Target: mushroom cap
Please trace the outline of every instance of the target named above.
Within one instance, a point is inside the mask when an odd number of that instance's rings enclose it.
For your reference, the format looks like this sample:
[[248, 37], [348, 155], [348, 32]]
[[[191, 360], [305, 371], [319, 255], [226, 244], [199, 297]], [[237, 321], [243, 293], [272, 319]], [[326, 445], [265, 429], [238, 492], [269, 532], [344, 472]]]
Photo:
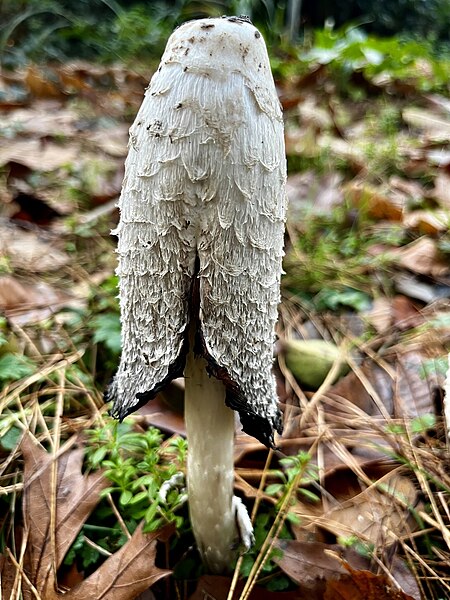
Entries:
[[207, 359], [209, 373], [223, 381], [227, 388], [227, 405], [239, 412], [244, 430], [269, 445], [273, 445], [273, 429], [280, 431], [281, 423], [272, 371], [274, 331], [277, 315], [286, 208], [286, 166], [282, 116], [263, 39], [254, 25], [238, 17], [191, 21], [178, 28], [171, 37], [130, 132], [130, 146], [119, 205], [121, 216], [117, 227], [122, 331], [122, 355], [120, 365], [107, 396], [114, 400], [113, 413], [121, 418], [154, 396], [170, 380], [182, 374], [188, 345], [189, 324], [195, 322], [197, 332], [196, 351]]
[[160, 68], [173, 64], [181, 64], [184, 70], [221, 80], [225, 85], [230, 73], [238, 72], [252, 91], [261, 109], [274, 119], [282, 120], [282, 113], [273, 81], [269, 59], [265, 42], [257, 28], [247, 18], [231, 17], [209, 18], [186, 22], [174, 31], [170, 37], [160, 63]]

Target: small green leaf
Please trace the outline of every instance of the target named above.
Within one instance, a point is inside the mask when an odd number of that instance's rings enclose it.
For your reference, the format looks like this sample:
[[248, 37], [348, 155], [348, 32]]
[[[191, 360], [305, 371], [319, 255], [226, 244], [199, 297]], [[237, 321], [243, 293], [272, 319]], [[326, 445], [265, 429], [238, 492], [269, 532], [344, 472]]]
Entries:
[[319, 497], [314, 493], [307, 489], [303, 488], [299, 488], [299, 493], [300, 493], [308, 499], [313, 502], [317, 502], [319, 501]]
[[292, 512], [288, 512], [285, 519], [294, 525], [299, 525], [301, 524], [301, 520], [299, 516], [296, 514]]
[[164, 520], [161, 518], [156, 518], [158, 519], [153, 519], [152, 521], [145, 524], [143, 528], [143, 532], [146, 533], [150, 532], [155, 531], [160, 528], [164, 524]]
[[184, 523], [184, 518], [181, 516], [175, 516], [174, 520], [176, 528], [179, 529], [181, 529]]
[[434, 428], [436, 424], [436, 418], [434, 414], [428, 413], [430, 414], [425, 414], [414, 418], [411, 422], [411, 429], [412, 433], [417, 434], [423, 434], [428, 430]]
[[127, 490], [124, 490], [121, 494], [119, 500], [120, 504], [125, 505], [129, 504], [133, 496], [131, 491]]
[[103, 466], [106, 467], [110, 467], [108, 468], [113, 469], [117, 468], [117, 463], [111, 460], [104, 460], [103, 462]]
[[4, 450], [8, 451], [12, 451], [17, 445], [20, 439], [22, 434], [22, 430], [18, 427], [12, 426], [9, 430], [0, 437], [0, 445]]
[[149, 500], [148, 499], [148, 492], [146, 491], [142, 491], [132, 497], [128, 504], [132, 505], [136, 504], [145, 499]]
[[404, 435], [406, 434], [406, 430], [404, 426], [400, 424], [394, 423], [389, 423], [385, 428], [386, 433], [391, 433], [395, 435]]
[[96, 343], [102, 342], [110, 350], [115, 354], [119, 354], [121, 350], [121, 330], [119, 313], [110, 312], [98, 315], [92, 319], [92, 324], [94, 331], [93, 341]]
[[147, 486], [152, 484], [154, 480], [154, 476], [149, 474], [140, 477], [133, 482], [132, 487], [134, 489], [136, 489], [141, 486]]
[[108, 448], [105, 446], [101, 446], [93, 453], [90, 459], [91, 465], [95, 466], [99, 465], [105, 457], [108, 452]]
[[107, 496], [112, 493], [112, 492], [117, 491], [117, 487], [106, 487], [108, 488], [104, 488], [100, 493], [100, 497], [103, 498]]
[[271, 496], [275, 495], [282, 491], [283, 489], [283, 485], [281, 484], [271, 484], [265, 489], [265, 493]]
[[285, 457], [278, 460], [283, 467], [288, 468], [296, 466], [296, 462], [297, 462], [295, 457]]
[[251, 555], [247, 554], [244, 554], [243, 557], [241, 565], [240, 570], [241, 575], [245, 578], [249, 575], [254, 563], [254, 559]]
[[276, 469], [278, 470], [271, 470], [270, 473], [272, 476], [277, 477], [283, 481], [284, 482], [286, 482], [287, 481], [284, 473], [283, 472], [283, 471]]
[[287, 577], [283, 575], [278, 576], [274, 577], [268, 582], [266, 587], [270, 591], [274, 592], [286, 590], [290, 586], [290, 581]]
[[11, 353], [7, 353], [0, 358], [0, 380], [2, 381], [17, 380], [32, 374], [36, 371], [36, 365], [27, 357]]
[[147, 510], [145, 514], [145, 521], [150, 524], [153, 520], [157, 512], [158, 508], [158, 502], [156, 499]]
[[85, 543], [84, 540], [84, 536], [82, 532], [80, 532], [77, 537], [73, 543], [64, 560], [64, 565], [71, 565], [75, 560], [76, 556], [80, 551]]
[[88, 568], [91, 564], [95, 564], [100, 557], [100, 553], [94, 548], [85, 542], [81, 550], [82, 562], [84, 568]]

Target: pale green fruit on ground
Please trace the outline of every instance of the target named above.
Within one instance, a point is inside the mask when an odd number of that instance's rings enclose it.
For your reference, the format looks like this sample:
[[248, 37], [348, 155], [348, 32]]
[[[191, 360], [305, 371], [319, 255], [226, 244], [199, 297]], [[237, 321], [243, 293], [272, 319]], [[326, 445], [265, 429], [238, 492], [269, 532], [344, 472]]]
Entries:
[[306, 387], [314, 390], [318, 389], [325, 379], [336, 360], [340, 361], [340, 368], [336, 376], [335, 380], [347, 373], [349, 368], [345, 361], [345, 357], [340, 349], [332, 343], [322, 340], [286, 340], [283, 344], [286, 365], [293, 374], [298, 382]]

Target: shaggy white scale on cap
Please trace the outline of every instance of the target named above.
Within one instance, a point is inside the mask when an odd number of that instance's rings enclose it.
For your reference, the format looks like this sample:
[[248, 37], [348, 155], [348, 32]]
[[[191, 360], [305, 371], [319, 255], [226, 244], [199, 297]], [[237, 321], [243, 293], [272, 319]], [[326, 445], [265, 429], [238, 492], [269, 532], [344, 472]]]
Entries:
[[227, 406], [239, 411], [243, 429], [267, 445], [273, 446], [273, 428], [280, 432], [281, 424], [272, 369], [274, 332], [278, 306], [286, 206], [286, 167], [282, 115], [271, 72], [265, 43], [257, 29], [244, 18], [231, 17], [187, 22], [171, 35], [160, 65], [151, 82], [130, 133], [129, 151], [120, 201], [120, 223], [117, 227], [122, 331], [122, 354], [120, 366], [107, 395], [114, 400], [113, 414], [122, 418], [150, 399], [173, 378], [183, 374], [187, 354], [195, 339], [195, 354], [204, 358], [208, 373], [224, 383]]

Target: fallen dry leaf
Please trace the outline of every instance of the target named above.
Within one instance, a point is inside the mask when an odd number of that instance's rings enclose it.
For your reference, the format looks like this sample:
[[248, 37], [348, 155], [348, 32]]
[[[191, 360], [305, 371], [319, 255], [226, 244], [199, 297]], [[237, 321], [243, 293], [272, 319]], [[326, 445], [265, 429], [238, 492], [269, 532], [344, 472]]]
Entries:
[[10, 264], [15, 268], [22, 269], [33, 273], [47, 271], [55, 271], [68, 264], [70, 260], [68, 255], [54, 247], [52, 243], [44, 240], [44, 237], [39, 235], [38, 231], [26, 231], [9, 223], [0, 223], [0, 256], [6, 256]]
[[55, 80], [54, 70], [40, 68], [36, 65], [30, 65], [27, 68], [25, 73], [24, 80], [29, 90], [34, 97], [39, 98], [63, 98], [65, 96], [60, 87], [60, 82]]
[[124, 124], [116, 124], [115, 126], [107, 129], [101, 129], [89, 136], [90, 141], [94, 142], [98, 147], [106, 153], [112, 156], [121, 158], [126, 157], [128, 150], [129, 126]]
[[79, 144], [63, 145], [45, 140], [28, 138], [26, 139], [17, 139], [3, 146], [0, 150], [0, 166], [3, 166], [12, 161], [20, 163], [28, 167], [34, 171], [53, 171], [65, 165], [78, 161], [81, 154]]
[[[14, 564], [11, 560], [9, 556], [0, 555], [0, 598], [11, 599], [17, 597], [17, 593], [20, 577]], [[30, 590], [23, 590], [23, 600], [31, 600], [32, 596]]]
[[[316, 542], [302, 542], [291, 540], [277, 540], [274, 545], [282, 552], [282, 556], [272, 559], [293, 581], [299, 585], [302, 591], [319, 592], [323, 593], [326, 581], [333, 579], [338, 579], [347, 572], [342, 564], [336, 557], [326, 553], [325, 550], [344, 552], [343, 547]], [[366, 567], [366, 562], [360, 554], [347, 548], [345, 554], [345, 559], [349, 561], [354, 568], [362, 569]]]
[[375, 299], [370, 310], [364, 313], [364, 316], [380, 335], [388, 332], [392, 327], [400, 331], [404, 331], [423, 324], [425, 320], [418, 309], [410, 299], [403, 295], [398, 294], [393, 299], [382, 296]]
[[150, 587], [160, 579], [169, 576], [171, 570], [161, 569], [155, 566], [156, 550], [156, 544], [158, 540], [167, 541], [173, 531], [172, 526], [148, 534], [142, 533], [142, 523], [134, 533], [130, 540], [119, 550], [110, 557], [90, 576], [79, 585], [63, 595], [57, 597], [66, 600], [133, 600], [140, 594]]
[[184, 410], [184, 379], [178, 378], [172, 382], [153, 399], [139, 409], [138, 414], [142, 416], [147, 426], [151, 425], [161, 430], [170, 434], [177, 434], [185, 436], [186, 432], [183, 414]]
[[[377, 405], [367, 389], [367, 385], [352, 371], [329, 389], [328, 395], [332, 394], [344, 398], [349, 402], [360, 409], [369, 416], [380, 416], [380, 411]], [[366, 379], [371, 385], [388, 414], [393, 415], [393, 382], [389, 373], [374, 362], [370, 360], [365, 360], [361, 366], [360, 371], [360, 375]]]
[[383, 188], [368, 184], [366, 181], [355, 181], [348, 184], [344, 187], [344, 191], [350, 200], [355, 206], [364, 208], [372, 218], [379, 219], [386, 219], [392, 221], [401, 221], [407, 204], [407, 197], [405, 194], [395, 193], [387, 191]]
[[418, 210], [410, 213], [403, 218], [403, 225], [407, 228], [416, 230], [422, 234], [435, 235], [448, 231], [449, 217], [448, 211], [442, 210]]
[[393, 322], [392, 307], [392, 303], [390, 299], [381, 295], [380, 297], [375, 298], [370, 309], [363, 314], [365, 318], [379, 334], [383, 334], [389, 330]]
[[376, 575], [368, 571], [356, 571], [346, 564], [346, 568], [350, 574], [336, 581], [328, 581], [323, 600], [415, 600], [413, 597], [406, 594], [395, 586], [385, 575]]
[[445, 148], [438, 148], [430, 150], [425, 154], [428, 163], [443, 168], [450, 166], [450, 151]]
[[426, 99], [430, 104], [430, 106], [438, 108], [441, 112], [445, 113], [450, 114], [450, 100], [444, 96], [439, 94], [435, 93], [433, 94], [427, 94]]
[[439, 257], [435, 241], [424, 236], [411, 243], [398, 249], [391, 250], [390, 255], [396, 258], [401, 266], [408, 269], [413, 272], [423, 275], [430, 275], [436, 277], [442, 276], [450, 272], [450, 263]]
[[[58, 458], [56, 472], [53, 470], [54, 458], [35, 442], [29, 435], [25, 435], [21, 444], [25, 462], [23, 507], [26, 547], [25, 564], [29, 566], [29, 579], [43, 599], [48, 600], [104, 600], [131, 600], [171, 572], [154, 566], [157, 539], [167, 540], [174, 528], [168, 527], [150, 534], [144, 534], [140, 525], [131, 538], [121, 549], [111, 556], [88, 578], [64, 594], [57, 592], [56, 572], [85, 521], [99, 500], [99, 492], [109, 484], [101, 471], [82, 476], [81, 470], [84, 454], [83, 448], [66, 451]], [[27, 587], [26, 581], [22, 581], [22, 586]]]
[[0, 276], [0, 310], [11, 310], [31, 301], [33, 303], [33, 295], [30, 295], [30, 286], [27, 287], [16, 278], [9, 275]]
[[410, 419], [428, 414], [435, 414], [435, 406], [433, 398], [432, 389], [438, 387], [440, 383], [437, 379], [430, 374], [426, 375], [423, 365], [427, 357], [416, 351], [409, 351], [398, 355], [398, 359], [396, 363], [397, 375], [395, 379], [394, 402], [395, 418]]
[[0, 115], [0, 128], [4, 129], [9, 128], [18, 131], [21, 135], [52, 136], [61, 136], [70, 137], [77, 133], [76, 124], [78, 118], [76, 114], [73, 110], [63, 107], [58, 101], [41, 100], [34, 102], [32, 107], [22, 108], [16, 109]]
[[[30, 577], [38, 592], [46, 598], [55, 597], [56, 572], [86, 519], [99, 501], [99, 492], [109, 484], [100, 470], [88, 476], [83, 476], [81, 470], [84, 454], [83, 447], [63, 453], [59, 458], [57, 466], [57, 475], [54, 481], [52, 474], [53, 457], [34, 441], [29, 435], [25, 435], [20, 446], [24, 456], [24, 480], [23, 511], [25, 531], [28, 538], [27, 550], [30, 566]], [[52, 501], [56, 507], [56, 514], [52, 517]], [[54, 522], [54, 531], [50, 529]]]
[[70, 303], [70, 297], [58, 290], [43, 281], [33, 284], [20, 281], [19, 279], [10, 275], [0, 276], [0, 310], [2, 310], [9, 321], [21, 327], [27, 324], [39, 322], [48, 318], [63, 307]]
[[[344, 548], [336, 544], [332, 545], [318, 542], [300, 542], [292, 540], [277, 540], [274, 545], [282, 551], [282, 556], [272, 559], [299, 587], [299, 591], [304, 592], [306, 598], [323, 598], [324, 591], [329, 588], [329, 583], [333, 581], [339, 581], [347, 583], [349, 570], [359, 578], [366, 578], [370, 564], [370, 560], [350, 548]], [[420, 600], [420, 592], [413, 575], [405, 566], [404, 562], [395, 557], [391, 569], [391, 574], [404, 591], [411, 595], [416, 600]]]
[[435, 111], [431, 111], [419, 108], [412, 107], [410, 108], [404, 108], [402, 115], [403, 119], [407, 124], [424, 131], [429, 139], [446, 141], [450, 139], [450, 121], [448, 118], [437, 115]]
[[438, 174], [435, 180], [435, 187], [432, 193], [433, 197], [437, 199], [442, 207], [450, 211], [450, 173], [443, 169], [441, 169]]
[[318, 130], [325, 130], [333, 127], [333, 120], [328, 109], [318, 105], [318, 96], [312, 93], [308, 95], [298, 104], [297, 109], [302, 126], [311, 124]]
[[400, 192], [405, 195], [409, 199], [419, 203], [422, 199], [426, 196], [427, 192], [423, 186], [419, 182], [402, 178], [396, 175], [390, 177], [388, 183], [389, 189], [395, 192]]
[[318, 136], [316, 145], [323, 151], [330, 151], [338, 157], [348, 162], [352, 169], [356, 172], [361, 172], [365, 167], [365, 160], [361, 152], [356, 145], [349, 142], [341, 138], [332, 136], [327, 133], [324, 133]]
[[[370, 487], [346, 501], [340, 502], [338, 506], [324, 513], [319, 521], [320, 525], [338, 537], [347, 537], [355, 535], [371, 543], [376, 547], [382, 547], [393, 543], [411, 530], [412, 523], [409, 522], [409, 511], [403, 506], [412, 507], [416, 505], [417, 491], [412, 481], [396, 472], [391, 472]], [[394, 501], [397, 497], [399, 502]]]
[[404, 331], [408, 329], [422, 325], [425, 321], [424, 317], [411, 299], [403, 295], [396, 295], [392, 300], [392, 311], [394, 326], [401, 331]]
[[421, 301], [427, 304], [431, 303], [441, 298], [445, 298], [450, 296], [450, 287], [445, 285], [441, 285], [434, 283], [430, 283], [422, 281], [408, 273], [396, 273], [394, 277], [395, 286], [396, 290], [407, 296]]
[[289, 177], [287, 181], [286, 190], [289, 202], [288, 207], [288, 219], [295, 227], [296, 223], [301, 223], [304, 218], [306, 207], [315, 214], [319, 214], [324, 212], [328, 213], [334, 206], [339, 205], [343, 202], [343, 193], [341, 187], [342, 175], [336, 172], [328, 173], [322, 176], [318, 176], [314, 171], [306, 171]]

